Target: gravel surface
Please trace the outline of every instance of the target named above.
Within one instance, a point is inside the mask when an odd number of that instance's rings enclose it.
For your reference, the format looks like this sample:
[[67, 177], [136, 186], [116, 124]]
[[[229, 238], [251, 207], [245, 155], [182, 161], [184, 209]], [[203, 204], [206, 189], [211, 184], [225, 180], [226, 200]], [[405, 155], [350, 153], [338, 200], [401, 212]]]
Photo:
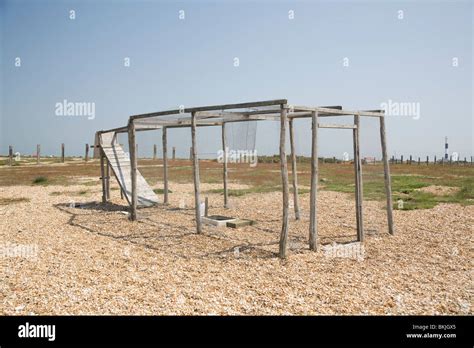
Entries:
[[[195, 234], [192, 184], [170, 183], [170, 205], [139, 210], [139, 222], [129, 222], [125, 212], [127, 207], [113, 183], [112, 202], [104, 206], [97, 204], [101, 198], [101, 186], [17, 186], [1, 188], [0, 198], [29, 197], [30, 201], [0, 206], [0, 313], [5, 315], [38, 314], [261, 314], [472, 314], [473, 285], [472, 276], [472, 227], [474, 223], [474, 207], [443, 204], [428, 210], [394, 211], [396, 236], [388, 236], [384, 203], [364, 201], [364, 220], [367, 238], [363, 244], [355, 243], [355, 205], [351, 196], [341, 193], [321, 191], [318, 198], [318, 222], [321, 247], [318, 252], [309, 252], [307, 244], [309, 209], [309, 194], [301, 195], [302, 221], [290, 220], [290, 256], [285, 262], [277, 258], [281, 211], [281, 193], [250, 194], [240, 197], [231, 197], [232, 209], [222, 209], [223, 195], [209, 193], [210, 213], [256, 220], [256, 225], [236, 229], [205, 226], [203, 235]], [[218, 184], [201, 184], [202, 191], [222, 187]], [[233, 184], [229, 188], [242, 188], [246, 186]]]

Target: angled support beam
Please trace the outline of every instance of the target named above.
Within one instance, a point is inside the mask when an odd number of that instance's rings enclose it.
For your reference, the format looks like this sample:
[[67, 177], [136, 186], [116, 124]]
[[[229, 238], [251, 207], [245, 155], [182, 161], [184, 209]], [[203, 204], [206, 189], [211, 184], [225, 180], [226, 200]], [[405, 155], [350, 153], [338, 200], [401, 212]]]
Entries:
[[318, 171], [318, 127], [318, 111], [312, 111], [312, 141], [311, 164], [311, 180], [310, 203], [310, 214], [309, 237], [309, 246], [310, 250], [317, 251], [317, 235], [318, 237], [317, 228], [317, 203]]

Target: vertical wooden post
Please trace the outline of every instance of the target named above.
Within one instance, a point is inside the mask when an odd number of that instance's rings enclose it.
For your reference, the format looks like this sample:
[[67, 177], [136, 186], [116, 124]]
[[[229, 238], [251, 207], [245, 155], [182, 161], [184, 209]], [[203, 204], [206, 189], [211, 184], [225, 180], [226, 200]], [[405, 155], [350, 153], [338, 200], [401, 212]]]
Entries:
[[102, 147], [100, 150], [100, 168], [101, 172], [102, 192], [102, 203], [106, 203], [107, 199], [106, 186], [105, 176], [106, 177], [104, 165], [105, 165], [105, 158]]
[[362, 164], [360, 156], [360, 117], [358, 114], [354, 116], [354, 123], [355, 127], [353, 131], [354, 162], [355, 176], [355, 190], [356, 212], [357, 234], [357, 240], [361, 242], [364, 240], [363, 219], [363, 195], [362, 172]]
[[155, 143], [153, 146], [153, 160], [156, 160], [157, 158], [157, 146]]
[[403, 155], [401, 155], [401, 161], [400, 159], [401, 162], [399, 163], [403, 164]]
[[192, 112], [191, 119], [191, 126], [192, 144], [191, 151], [193, 163], [194, 190], [195, 196], [195, 204], [196, 226], [196, 230], [199, 235], [202, 232], [201, 219], [201, 213], [200, 190], [199, 165], [199, 161], [197, 153], [196, 128], [196, 117], [195, 112]]
[[411, 166], [412, 162], [412, 155], [410, 155], [409, 163]]
[[224, 207], [228, 209], [228, 187], [227, 183], [228, 175], [228, 167], [227, 152], [226, 137], [225, 123], [222, 123], [222, 138], [223, 160], [223, 179], [224, 201]]
[[105, 165], [106, 183], [106, 196], [107, 202], [110, 198], [110, 166], [109, 162], [106, 157], [105, 160]]
[[89, 158], [89, 144], [85, 144], [85, 161], [88, 162]]
[[174, 147], [172, 147], [172, 159], [175, 160], [176, 158], [176, 148]]
[[299, 201], [298, 192], [297, 168], [296, 159], [296, 152], [295, 147], [294, 134], [293, 119], [289, 119], [289, 124], [290, 144], [291, 150], [292, 172], [292, 179], [293, 189], [294, 205], [295, 219], [298, 220], [300, 219]]
[[435, 154], [434, 159], [434, 164], [438, 163], [437, 162], [437, 157]]
[[65, 161], [65, 145], [63, 142], [61, 145], [61, 162], [64, 163]]
[[390, 173], [389, 164], [387, 160], [387, 146], [386, 142], [385, 121], [385, 117], [380, 117], [380, 131], [382, 151], [383, 158], [384, 164], [384, 173], [385, 185], [386, 197], [387, 213], [387, 217], [389, 233], [393, 235], [394, 234], [393, 219], [393, 214], [392, 210], [393, 206], [392, 201], [391, 180]]
[[419, 166], [421, 162], [420, 161], [420, 157], [418, 157], [418, 164]]
[[37, 164], [41, 163], [40, 162], [40, 155], [41, 149], [40, 144], [37, 144], [36, 159]]
[[138, 199], [137, 190], [137, 151], [136, 153], [137, 148], [135, 140], [136, 136], [136, 132], [135, 127], [133, 120], [130, 120], [128, 127], [128, 136], [130, 156], [131, 168], [131, 204], [130, 219], [133, 221], [137, 220], [137, 203]]
[[280, 128], [280, 164], [282, 181], [283, 201], [283, 207], [282, 226], [280, 238], [279, 250], [279, 254], [280, 258], [286, 258], [287, 246], [288, 234], [289, 212], [289, 192], [288, 173], [286, 151], [285, 147], [286, 143], [286, 136], [287, 114], [287, 106], [284, 104], [281, 105]]
[[206, 216], [208, 216], [209, 206], [209, 202], [208, 197], [205, 197], [205, 211], [204, 216], [208, 217]]
[[429, 156], [426, 156], [426, 164], [429, 165]]
[[[162, 136], [163, 158], [163, 170], [164, 192], [164, 204], [168, 204], [169, 203], [168, 198], [168, 167], [167, 146], [167, 128], [163, 126], [162, 131]], [[156, 149], [156, 144], [155, 147]]]
[[9, 161], [9, 166], [12, 166], [13, 164], [13, 148], [10, 144], [9, 149], [9, 159], [8, 163]]
[[312, 140], [311, 163], [311, 184], [310, 197], [310, 214], [309, 237], [309, 246], [310, 250], [317, 250], [317, 235], [318, 237], [317, 229], [317, 198], [318, 194], [317, 190], [318, 184], [318, 142], [318, 112], [313, 110], [312, 115]]

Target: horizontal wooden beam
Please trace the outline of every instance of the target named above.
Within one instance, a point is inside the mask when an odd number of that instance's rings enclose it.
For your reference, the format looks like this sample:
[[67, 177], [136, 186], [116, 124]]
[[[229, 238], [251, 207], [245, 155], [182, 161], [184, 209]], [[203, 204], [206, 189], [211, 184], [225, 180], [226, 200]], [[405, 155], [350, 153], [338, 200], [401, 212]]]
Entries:
[[318, 123], [318, 128], [324, 128], [341, 129], [356, 129], [357, 127], [358, 126], [352, 125], [348, 125], [330, 124], [322, 124]]
[[183, 113], [189, 113], [203, 111], [221, 110], [232, 109], [250, 108], [255, 107], [261, 107], [265, 106], [286, 104], [288, 100], [284, 99], [279, 99], [275, 100], [272, 100], [253, 102], [230, 104], [215, 105], [209, 106], [197, 107], [181, 109], [177, 109], [159, 112], [150, 113], [144, 114], [134, 115], [129, 118], [132, 120], [153, 117], [161, 116], [178, 114]]

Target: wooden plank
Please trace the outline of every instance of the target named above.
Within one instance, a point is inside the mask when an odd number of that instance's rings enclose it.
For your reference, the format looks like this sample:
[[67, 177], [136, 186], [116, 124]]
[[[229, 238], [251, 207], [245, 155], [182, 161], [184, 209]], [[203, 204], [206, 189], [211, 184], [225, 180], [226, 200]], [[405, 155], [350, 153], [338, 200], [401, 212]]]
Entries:
[[[130, 157], [127, 156], [120, 145], [113, 141], [113, 146], [111, 146], [111, 138], [106, 138], [104, 133], [100, 137], [103, 151], [107, 158], [113, 173], [121, 188], [122, 193], [131, 205], [131, 167]], [[158, 198], [138, 170], [137, 171], [137, 206], [151, 206], [158, 203]]]
[[168, 167], [167, 146], [167, 128], [163, 126], [162, 132], [162, 136], [163, 156], [163, 171], [164, 191], [164, 204], [168, 204], [169, 203], [168, 198], [169, 191], [168, 186]]
[[65, 161], [65, 145], [63, 142], [61, 145], [61, 162], [64, 163]]
[[224, 201], [224, 207], [228, 209], [228, 184], [227, 186], [228, 172], [227, 148], [226, 139], [226, 133], [225, 122], [222, 126], [221, 135], [222, 139], [223, 159], [223, 179]]
[[197, 153], [196, 128], [196, 121], [195, 114], [193, 111], [192, 116], [192, 124], [191, 128], [192, 142], [192, 149], [193, 171], [194, 184], [195, 204], [196, 228], [197, 233], [199, 234], [202, 232], [201, 215], [200, 190], [199, 167], [199, 161]]
[[135, 115], [129, 118], [133, 120], [143, 118], [162, 116], [169, 115], [184, 113], [191, 113], [201, 111], [221, 110], [257, 107], [275, 105], [286, 104], [288, 100], [284, 99], [280, 99], [278, 100], [272, 100], [253, 102], [242, 103], [232, 104], [227, 104], [207, 106], [189, 108], [181, 109], [176, 109], [165, 111], [157, 112]]
[[386, 195], [387, 213], [387, 217], [389, 233], [393, 235], [394, 234], [393, 217], [393, 210], [392, 212], [393, 207], [392, 198], [391, 183], [390, 170], [388, 160], [386, 139], [385, 122], [385, 118], [380, 118], [380, 132], [381, 140], [382, 152], [384, 167], [384, 179]]
[[357, 236], [357, 240], [361, 242], [364, 240], [363, 221], [363, 208], [362, 203], [363, 199], [362, 188], [362, 166], [360, 154], [360, 116], [356, 114], [354, 117], [354, 123], [356, 127], [353, 131], [354, 158], [355, 182], [355, 190], [356, 212]]
[[319, 114], [320, 113], [331, 115], [335, 115], [348, 116], [358, 114], [361, 116], [378, 117], [384, 117], [384, 112], [379, 112], [359, 110], [358, 111], [339, 109], [334, 109], [321, 107], [299, 106], [293, 106], [293, 110], [297, 112], [298, 111], [313, 111], [317, 110]]
[[319, 169], [318, 158], [318, 111], [312, 111], [312, 140], [311, 163], [311, 175], [310, 208], [310, 214], [309, 237], [309, 246], [310, 250], [317, 251], [317, 238], [318, 234], [317, 221], [317, 203], [318, 173]]
[[134, 222], [137, 218], [137, 162], [136, 145], [135, 136], [136, 138], [135, 127], [133, 120], [130, 120], [128, 128], [128, 133], [129, 147], [131, 167], [130, 173], [131, 181], [131, 188], [132, 192], [131, 197], [131, 204], [130, 219]]
[[291, 118], [289, 121], [289, 126], [290, 144], [291, 150], [292, 172], [292, 177], [293, 193], [294, 205], [295, 219], [298, 220], [300, 219], [300, 211], [299, 206], [298, 187], [297, 170], [296, 159], [296, 152], [294, 138], [294, 132], [293, 121]]
[[354, 125], [347, 125], [329, 124], [318, 124], [318, 128], [324, 128], [341, 129], [354, 129], [357, 127]]
[[286, 141], [287, 110], [286, 105], [282, 105], [281, 109], [280, 126], [280, 162], [282, 182], [283, 202], [283, 209], [282, 224], [279, 247], [279, 255], [282, 259], [286, 258], [287, 248], [288, 233], [289, 215], [289, 194], [288, 173], [286, 151], [285, 147]]

